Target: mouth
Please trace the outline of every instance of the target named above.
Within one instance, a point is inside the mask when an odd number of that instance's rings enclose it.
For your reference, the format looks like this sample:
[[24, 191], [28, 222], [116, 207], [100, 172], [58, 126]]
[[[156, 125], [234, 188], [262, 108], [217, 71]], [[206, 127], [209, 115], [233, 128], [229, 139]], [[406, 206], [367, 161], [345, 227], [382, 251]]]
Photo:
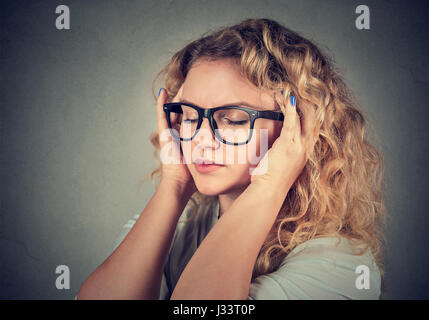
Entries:
[[197, 159], [194, 163], [196, 170], [200, 173], [207, 173], [215, 171], [225, 166], [208, 160], [205, 160]]

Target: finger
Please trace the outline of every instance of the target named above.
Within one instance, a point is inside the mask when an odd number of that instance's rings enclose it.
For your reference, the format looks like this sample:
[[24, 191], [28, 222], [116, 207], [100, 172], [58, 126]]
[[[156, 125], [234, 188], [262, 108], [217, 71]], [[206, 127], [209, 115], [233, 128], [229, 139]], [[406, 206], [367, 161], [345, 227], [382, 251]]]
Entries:
[[164, 104], [167, 96], [166, 92], [164, 88], [161, 88], [160, 94], [159, 94], [156, 105], [157, 115], [157, 120], [158, 132], [160, 133], [164, 130], [168, 129], [168, 125], [165, 112], [164, 113], [163, 106]]
[[[301, 123], [301, 119], [297, 111], [296, 100], [295, 96], [291, 99], [289, 99], [289, 106], [293, 113], [293, 116], [292, 116], [295, 120], [294, 127], [295, 125], [294, 130], [293, 135], [294, 133], [293, 139], [294, 137], [295, 141], [298, 141], [298, 139], [301, 139], [302, 131]], [[293, 104], [292, 102], [293, 100]]]
[[295, 136], [296, 124], [297, 120], [296, 118], [297, 116], [295, 108], [291, 106], [290, 98], [288, 98], [287, 101], [286, 106], [282, 105], [280, 105], [282, 109], [282, 111], [284, 115], [284, 120], [282, 130], [280, 135], [284, 138], [290, 140], [294, 138]]

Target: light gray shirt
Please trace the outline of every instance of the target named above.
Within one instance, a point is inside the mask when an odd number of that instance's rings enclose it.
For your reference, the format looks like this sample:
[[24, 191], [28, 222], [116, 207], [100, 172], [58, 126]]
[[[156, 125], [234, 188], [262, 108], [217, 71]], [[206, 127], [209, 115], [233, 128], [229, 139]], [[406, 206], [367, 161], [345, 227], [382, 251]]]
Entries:
[[[338, 241], [338, 237], [325, 237], [310, 240], [303, 243], [294, 248], [284, 260], [276, 271], [256, 277], [251, 283], [247, 300], [255, 300], [312, 299], [379, 299], [381, 283], [380, 274], [373, 257], [369, 250], [364, 255], [357, 255], [352, 252], [352, 246], [348, 239], [342, 237], [340, 245], [334, 247]], [[163, 272], [159, 300], [168, 300], [172, 293], [181, 274], [198, 247], [215, 224], [219, 218], [219, 200], [209, 206], [200, 210], [194, 222], [179, 223], [190, 215], [190, 202], [185, 208], [180, 218], [176, 228]], [[116, 249], [134, 225], [141, 214], [137, 214], [124, 225], [115, 242], [113, 251]]]

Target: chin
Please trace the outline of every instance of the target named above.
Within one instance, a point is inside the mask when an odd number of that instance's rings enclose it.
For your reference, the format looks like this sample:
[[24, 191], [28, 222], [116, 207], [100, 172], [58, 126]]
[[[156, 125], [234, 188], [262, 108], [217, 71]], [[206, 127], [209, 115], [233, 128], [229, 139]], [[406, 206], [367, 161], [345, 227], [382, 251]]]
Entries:
[[239, 193], [239, 194], [245, 190], [248, 186], [250, 182], [245, 183], [247, 182], [236, 183], [226, 184], [224, 181], [221, 185], [217, 185], [212, 183], [204, 183], [200, 181], [198, 182], [200, 183], [196, 183], [196, 186], [199, 192], [204, 195], [211, 196], [215, 196], [223, 194], [235, 193]]
[[204, 185], [196, 184], [196, 186], [199, 192], [204, 195], [211, 196], [215, 196], [220, 194], [224, 192], [224, 188], [218, 187], [212, 184], [206, 184]]

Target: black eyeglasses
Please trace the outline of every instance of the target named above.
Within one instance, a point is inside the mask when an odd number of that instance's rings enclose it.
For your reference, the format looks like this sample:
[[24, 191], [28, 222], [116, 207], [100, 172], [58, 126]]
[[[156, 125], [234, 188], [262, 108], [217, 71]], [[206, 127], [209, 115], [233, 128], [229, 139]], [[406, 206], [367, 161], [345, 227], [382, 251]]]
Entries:
[[[163, 105], [163, 109], [166, 114], [166, 117], [170, 131], [173, 137], [182, 141], [190, 141], [196, 136], [201, 126], [204, 117], [208, 118], [211, 128], [214, 133], [216, 138], [222, 142], [229, 145], [241, 145], [246, 144], [251, 140], [255, 120], [260, 118], [283, 121], [284, 117], [283, 112], [267, 111], [261, 111], [239, 106], [226, 106], [204, 109], [189, 103], [178, 102], [176, 103], [167, 103]], [[179, 130], [173, 128], [173, 124], [180, 124]]]

